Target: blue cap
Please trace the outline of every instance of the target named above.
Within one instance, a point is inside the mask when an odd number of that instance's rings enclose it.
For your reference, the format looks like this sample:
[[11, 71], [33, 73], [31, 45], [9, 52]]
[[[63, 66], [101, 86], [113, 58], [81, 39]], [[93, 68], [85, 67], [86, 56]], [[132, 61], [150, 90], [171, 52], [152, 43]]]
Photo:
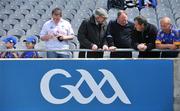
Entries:
[[36, 44], [37, 38], [36, 36], [29, 36], [26, 38], [27, 39], [23, 41], [26, 42], [27, 42]]
[[8, 43], [6, 42], [14, 43], [14, 46], [17, 42], [17, 38], [14, 36], [7, 36], [4, 40], [3, 38], [3, 42]]

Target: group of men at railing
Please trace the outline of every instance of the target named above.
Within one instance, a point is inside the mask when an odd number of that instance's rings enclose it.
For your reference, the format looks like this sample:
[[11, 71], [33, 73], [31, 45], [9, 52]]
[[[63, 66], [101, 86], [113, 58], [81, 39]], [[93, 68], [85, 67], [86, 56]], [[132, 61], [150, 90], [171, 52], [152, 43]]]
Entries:
[[[98, 8], [94, 10], [94, 11], [92, 16], [82, 21], [78, 31], [78, 35], [77, 35], [80, 45], [80, 49], [89, 49], [94, 50], [86, 53], [82, 50], [79, 54], [79, 58], [83, 58], [87, 56], [87, 58], [103, 58], [103, 52], [98, 51], [99, 49], [104, 50], [111, 50], [110, 58], [132, 58], [132, 51], [116, 51], [116, 49], [131, 48], [139, 51], [139, 56], [137, 57], [144, 58], [157, 58], [161, 57], [165, 58], [173, 58], [177, 57], [179, 52], [175, 50], [180, 48], [180, 31], [173, 28], [171, 21], [169, 17], [163, 17], [160, 21], [160, 25], [161, 29], [160, 31], [152, 24], [147, 22], [146, 18], [142, 16], [138, 16], [134, 18], [134, 23], [128, 21], [128, 16], [124, 10], [119, 10], [116, 20], [111, 20], [108, 24], [106, 21], [108, 17], [108, 14], [106, 10], [102, 8]], [[52, 19], [48, 21], [44, 24], [40, 33], [40, 37], [42, 41], [45, 41], [47, 50], [64, 50], [69, 49], [69, 40], [73, 39], [74, 33], [70, 23], [62, 18], [62, 10], [58, 8], [52, 9]], [[29, 58], [38, 57], [37, 52], [33, 51], [27, 51], [20, 56], [15, 52], [3, 52], [0, 54], [2, 58], [11, 58], [22, 57]], [[47, 58], [68, 58], [70, 57], [69, 53], [60, 51], [61, 52], [53, 51], [47, 51]], [[5, 45], [7, 49], [13, 49], [17, 41], [11, 36], [4, 38]], [[25, 41], [27, 49], [33, 49], [36, 42], [35, 38], [32, 36], [27, 37]], [[150, 51], [155, 48], [162, 49], [168, 49], [173, 51], [162, 52], [160, 57], [160, 52]]]
[[[105, 21], [108, 17], [108, 15], [104, 9], [100, 8], [99, 8], [95, 10], [93, 15], [88, 19], [84, 20], [81, 25], [78, 32], [78, 39], [80, 43], [80, 48], [83, 49], [91, 49], [95, 51], [99, 49], [107, 50], [111, 50], [112, 51], [110, 55], [111, 58], [131, 58], [133, 53], [129, 51], [125, 52], [117, 52], [116, 49], [131, 48], [140, 51], [138, 57], [143, 58], [159, 58], [160, 56], [160, 52], [152, 52], [151, 50], [155, 48], [162, 49], [168, 49], [174, 51], [172, 52], [163, 52], [161, 53], [161, 57], [173, 58], [178, 56], [178, 52], [172, 50], [174, 50], [179, 49], [180, 41], [180, 31], [173, 28], [171, 21], [169, 17], [163, 17], [160, 21], [161, 30], [159, 32], [158, 30], [155, 26], [150, 23], [147, 22], [146, 18], [142, 16], [138, 16], [134, 18], [134, 23], [128, 21], [128, 17], [125, 11], [124, 10], [120, 10], [118, 11], [116, 20], [111, 20], [108, 25]], [[86, 57], [93, 58], [99, 58], [103, 57], [103, 52], [88, 52]], [[85, 52], [80, 52], [79, 57], [83, 58], [85, 56]]]

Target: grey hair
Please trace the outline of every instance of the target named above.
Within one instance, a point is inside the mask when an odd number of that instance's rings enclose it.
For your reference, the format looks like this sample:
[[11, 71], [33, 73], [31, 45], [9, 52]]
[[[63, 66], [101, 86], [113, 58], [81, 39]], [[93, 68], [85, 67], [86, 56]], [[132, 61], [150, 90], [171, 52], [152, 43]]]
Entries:
[[96, 17], [101, 16], [103, 16], [107, 18], [108, 16], [108, 14], [106, 10], [102, 8], [98, 8], [93, 11], [93, 15]]

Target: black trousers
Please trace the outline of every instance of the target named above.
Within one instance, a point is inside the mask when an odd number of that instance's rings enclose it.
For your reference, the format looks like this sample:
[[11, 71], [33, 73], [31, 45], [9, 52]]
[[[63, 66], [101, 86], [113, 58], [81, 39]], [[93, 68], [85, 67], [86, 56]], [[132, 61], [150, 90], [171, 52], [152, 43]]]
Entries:
[[142, 58], [160, 58], [160, 52], [139, 52], [139, 56], [137, 57]]
[[87, 52], [87, 57], [84, 56], [86, 56], [86, 52], [79, 52], [79, 58], [103, 58], [103, 52]]
[[110, 57], [111, 58], [132, 58], [132, 52], [130, 52], [126, 51], [128, 52], [111, 52]]
[[176, 52], [162, 52], [161, 54], [161, 58], [176, 58], [178, 56], [179, 52], [175, 51]]

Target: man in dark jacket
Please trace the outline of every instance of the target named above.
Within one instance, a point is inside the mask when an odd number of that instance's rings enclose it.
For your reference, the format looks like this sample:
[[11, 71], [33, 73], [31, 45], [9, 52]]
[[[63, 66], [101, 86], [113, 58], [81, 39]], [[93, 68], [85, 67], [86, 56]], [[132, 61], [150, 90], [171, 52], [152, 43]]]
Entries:
[[[128, 21], [128, 17], [125, 11], [124, 10], [120, 10], [117, 15], [117, 19], [109, 22], [107, 32], [107, 42], [109, 46], [109, 49], [113, 51], [114, 50], [117, 48], [131, 48], [131, 40], [134, 28], [134, 24]], [[130, 58], [132, 57], [132, 53], [127, 51], [128, 52], [111, 52], [110, 57], [113, 58]]]
[[158, 30], [157, 29], [155, 26], [147, 22], [147, 21], [143, 16], [139, 16], [134, 19], [135, 27], [134, 33], [132, 39], [132, 47], [135, 49], [140, 51], [139, 53], [139, 57], [142, 58], [155, 58], [159, 57], [159, 52], [150, 52], [151, 50], [155, 48], [155, 42]]
[[[106, 20], [108, 16], [107, 12], [106, 10], [101, 8], [97, 8], [94, 12], [92, 16], [91, 17], [87, 19], [82, 22], [78, 31], [78, 39], [80, 43], [80, 49], [91, 49], [95, 51], [91, 52], [88, 52], [87, 54], [87, 58], [102, 58], [103, 56], [103, 52], [98, 52], [97, 50], [99, 49], [108, 50], [108, 46], [106, 44], [105, 35], [107, 27], [107, 23]], [[79, 58], [85, 58], [86, 55], [85, 52], [80, 52], [79, 54]]]

